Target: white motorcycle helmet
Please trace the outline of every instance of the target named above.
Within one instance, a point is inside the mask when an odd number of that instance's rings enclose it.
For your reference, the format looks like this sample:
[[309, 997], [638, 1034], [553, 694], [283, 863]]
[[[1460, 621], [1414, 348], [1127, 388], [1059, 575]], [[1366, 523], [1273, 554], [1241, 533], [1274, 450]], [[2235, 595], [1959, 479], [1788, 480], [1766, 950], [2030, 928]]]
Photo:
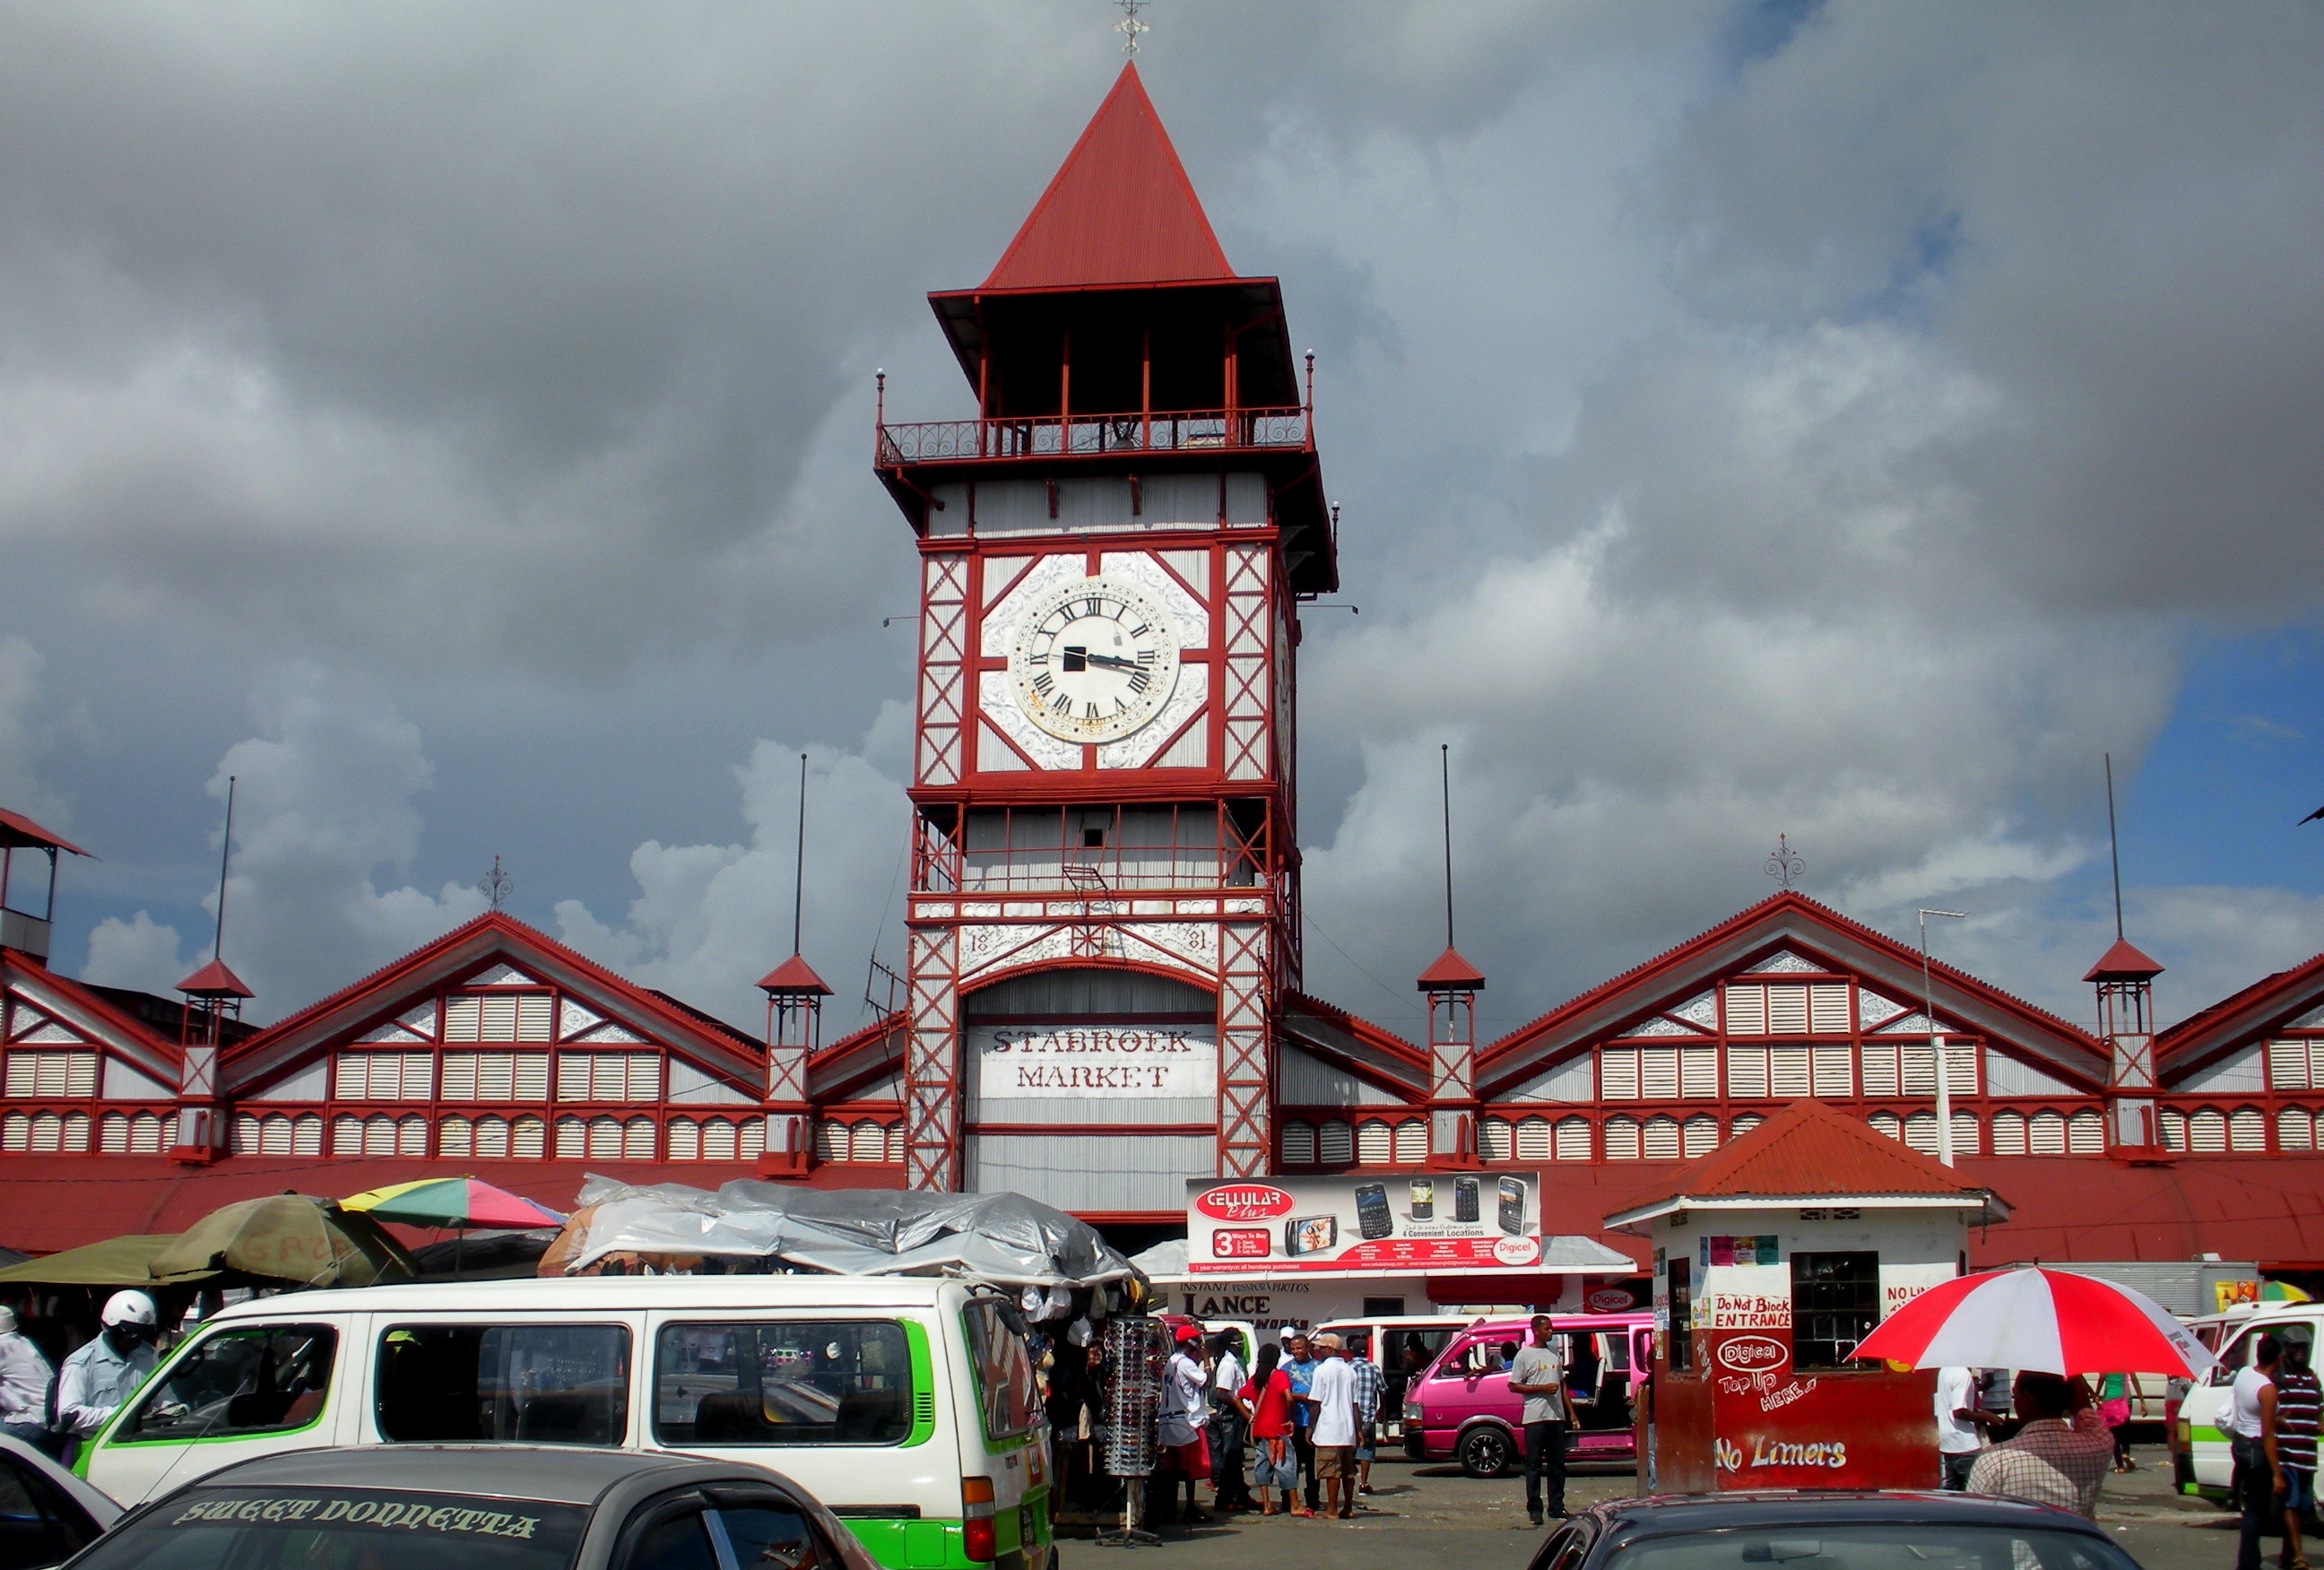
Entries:
[[134, 1289], [124, 1289], [115, 1294], [107, 1300], [100, 1315], [100, 1324], [106, 1328], [125, 1326], [151, 1330], [157, 1325], [158, 1313], [154, 1300], [144, 1292]]

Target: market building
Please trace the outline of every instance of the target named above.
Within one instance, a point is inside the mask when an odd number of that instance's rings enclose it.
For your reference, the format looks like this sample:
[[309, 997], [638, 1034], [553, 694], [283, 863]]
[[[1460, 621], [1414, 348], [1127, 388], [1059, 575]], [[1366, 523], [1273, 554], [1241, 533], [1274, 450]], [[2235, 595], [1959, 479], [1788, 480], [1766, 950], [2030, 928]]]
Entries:
[[224, 1201], [291, 1187], [337, 1194], [435, 1171], [470, 1171], [558, 1205], [588, 1171], [709, 1186], [746, 1175], [826, 1186], [1020, 1191], [1113, 1227], [1153, 1234], [1183, 1224], [1190, 1181], [1430, 1173], [1538, 1173], [1538, 1234], [1594, 1236], [1645, 1264], [1638, 1242], [1600, 1225], [1653, 1184], [1655, 1165], [1706, 1157], [1787, 1107], [1809, 1100], [2013, 1198], [2013, 1214], [1969, 1230], [1970, 1261], [2246, 1259], [2296, 1274], [2324, 1264], [2324, 955], [2154, 1030], [2152, 961], [2124, 942], [2093, 966], [2090, 1023], [2061, 1019], [1950, 966], [1932, 965], [1925, 1004], [1920, 954], [1795, 891], [1778, 893], [1493, 1042], [1475, 1039], [1474, 1002], [1489, 980], [1449, 948], [1416, 979], [1431, 1024], [1418, 1043], [1303, 991], [1296, 801], [1296, 664], [1303, 605], [1337, 588], [1336, 524], [1323, 485], [1308, 368], [1296, 355], [1280, 284], [1231, 268], [1134, 69], [1128, 66], [987, 279], [929, 299], [976, 402], [973, 418], [910, 424], [880, 416], [874, 461], [922, 567], [907, 972], [901, 1007], [860, 1031], [821, 1039], [822, 980], [770, 941], [764, 1028], [746, 1030], [614, 974], [506, 914], [491, 913], [262, 1030], [238, 1018], [248, 990], [215, 963], [167, 999], [80, 985], [47, 966], [58, 859], [82, 853], [30, 821], [0, 812], [0, 1243], [37, 1251], [182, 1224]]

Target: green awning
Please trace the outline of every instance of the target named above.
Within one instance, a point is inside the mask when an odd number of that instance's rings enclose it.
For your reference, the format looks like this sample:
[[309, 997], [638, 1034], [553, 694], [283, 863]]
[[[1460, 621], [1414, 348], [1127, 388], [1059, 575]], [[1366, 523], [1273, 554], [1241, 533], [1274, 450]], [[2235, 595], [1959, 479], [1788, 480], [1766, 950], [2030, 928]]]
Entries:
[[150, 1272], [151, 1261], [178, 1240], [175, 1234], [128, 1234], [0, 1268], [0, 1284], [73, 1285], [97, 1287], [141, 1287], [205, 1282], [215, 1279], [219, 1272], [208, 1269], [156, 1277]]

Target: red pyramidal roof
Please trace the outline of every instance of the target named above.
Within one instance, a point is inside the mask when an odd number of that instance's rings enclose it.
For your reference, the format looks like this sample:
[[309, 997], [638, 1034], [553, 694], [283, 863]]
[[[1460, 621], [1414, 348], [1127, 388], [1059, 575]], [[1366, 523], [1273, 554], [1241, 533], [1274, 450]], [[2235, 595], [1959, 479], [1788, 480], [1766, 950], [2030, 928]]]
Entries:
[[1484, 987], [1486, 977], [1449, 946], [1445, 952], [1419, 975], [1417, 983], [1419, 990], [1473, 990]]
[[832, 991], [798, 954], [795, 954], [757, 984], [759, 988], [770, 993], [805, 994], [808, 993], [828, 995]]
[[2085, 982], [2106, 980], [2145, 980], [2162, 973], [2164, 967], [2124, 939], [2118, 938], [2084, 977]]
[[1232, 278], [1234, 274], [1134, 66], [1128, 64], [986, 282], [984, 290], [1047, 289]]
[[177, 984], [177, 990], [190, 996], [251, 998], [254, 996], [235, 974], [219, 959], [215, 959]]
[[1716, 1206], [1722, 1201], [1876, 1201], [1883, 1198], [1980, 1200], [2005, 1216], [2007, 1208], [1987, 1190], [1953, 1169], [1820, 1101], [1799, 1100], [1718, 1150], [1681, 1166], [1654, 1188], [1606, 1219], [1609, 1227], [1691, 1205]]

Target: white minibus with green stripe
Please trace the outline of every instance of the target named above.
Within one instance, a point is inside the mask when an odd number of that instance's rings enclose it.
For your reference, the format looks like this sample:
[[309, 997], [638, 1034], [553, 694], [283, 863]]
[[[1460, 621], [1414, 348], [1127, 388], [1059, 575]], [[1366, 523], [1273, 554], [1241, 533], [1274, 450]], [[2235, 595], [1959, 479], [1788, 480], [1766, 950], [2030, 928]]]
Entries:
[[2182, 1400], [2178, 1416], [2178, 1489], [2183, 1493], [2224, 1500], [2230, 1494], [2233, 1464], [2228, 1437], [2220, 1425], [2227, 1414], [2234, 1375], [2254, 1361], [2259, 1337], [2264, 1334], [2307, 1343], [2312, 1358], [2320, 1330], [2324, 1330], [2324, 1304], [2311, 1302], [2267, 1305], [2192, 1319], [2189, 1325], [2218, 1355], [2219, 1362]]
[[180, 1344], [84, 1449], [77, 1471], [127, 1507], [246, 1457], [329, 1445], [505, 1442], [685, 1452], [756, 1462], [787, 1474], [845, 1519], [874, 1557], [893, 1570], [1050, 1570], [1051, 1470], [1045, 1418], [1014, 1303], [987, 1289], [926, 1278], [734, 1275], [698, 1277], [609, 1277], [387, 1287], [289, 1294], [224, 1309]]

